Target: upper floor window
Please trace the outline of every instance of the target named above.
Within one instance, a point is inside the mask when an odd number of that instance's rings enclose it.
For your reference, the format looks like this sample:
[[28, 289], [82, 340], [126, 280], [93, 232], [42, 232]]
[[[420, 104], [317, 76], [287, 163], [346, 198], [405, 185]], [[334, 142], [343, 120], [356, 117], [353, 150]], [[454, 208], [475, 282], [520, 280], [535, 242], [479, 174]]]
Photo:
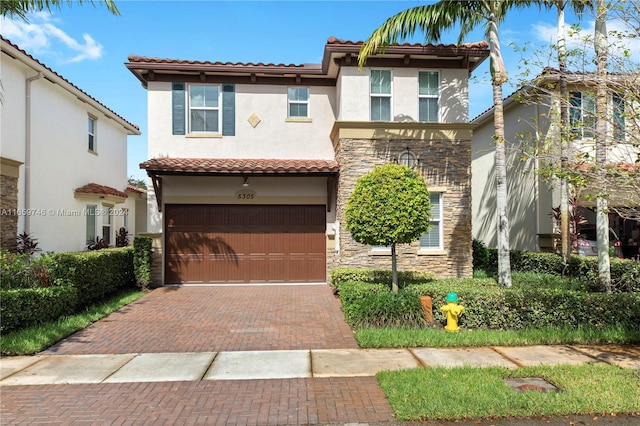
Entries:
[[309, 118], [309, 88], [288, 88], [288, 117], [293, 118]]
[[228, 136], [235, 136], [235, 85], [231, 84], [190, 84], [173, 82], [171, 86], [172, 90], [172, 135], [184, 135], [190, 133], [200, 134], [204, 133], [217, 134]]
[[442, 211], [443, 207], [442, 204], [442, 193], [432, 192], [430, 194], [431, 210], [431, 228], [427, 233], [420, 237], [420, 249], [429, 250], [440, 250], [444, 248], [443, 240]]
[[88, 150], [92, 152], [97, 152], [97, 140], [96, 136], [97, 124], [97, 118], [90, 116], [88, 118]]
[[220, 133], [220, 99], [221, 95], [220, 86], [216, 85], [189, 85], [189, 133], [195, 133], [199, 132]]
[[372, 121], [391, 121], [391, 110], [392, 86], [391, 82], [392, 78], [391, 70], [371, 70], [370, 81], [370, 116]]
[[418, 73], [419, 89], [419, 122], [439, 122], [439, 88], [440, 84], [438, 71], [426, 71]]
[[576, 135], [577, 138], [593, 138], [595, 129], [595, 94], [592, 92], [570, 92], [570, 120], [571, 132]]

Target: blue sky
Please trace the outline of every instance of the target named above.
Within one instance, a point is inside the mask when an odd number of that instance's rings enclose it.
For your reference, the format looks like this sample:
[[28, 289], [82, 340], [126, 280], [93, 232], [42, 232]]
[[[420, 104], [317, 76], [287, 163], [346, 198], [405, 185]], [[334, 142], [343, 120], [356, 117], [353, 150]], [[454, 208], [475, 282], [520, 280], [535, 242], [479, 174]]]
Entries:
[[[325, 42], [330, 36], [353, 41], [364, 40], [387, 18], [404, 9], [426, 3], [415, 1], [152, 1], [115, 0], [123, 16], [112, 16], [100, 3], [94, 7], [89, 4], [66, 6], [51, 13], [38, 13], [30, 16], [28, 23], [0, 18], [0, 33], [8, 39], [129, 121], [139, 125], [143, 135], [129, 137], [128, 174], [138, 178], [146, 177], [137, 165], [147, 159], [147, 116], [146, 91], [124, 65], [130, 54], [174, 59], [297, 64], [321, 62]], [[556, 12], [533, 9], [514, 11], [499, 30], [508, 71], [514, 82], [518, 80], [520, 57], [509, 45], [523, 46], [527, 43], [546, 45], [555, 40]], [[475, 73], [470, 92], [470, 118], [491, 107], [492, 99], [487, 60]], [[592, 33], [592, 17], [584, 16], [581, 26]], [[458, 34], [450, 33], [443, 38], [442, 43], [455, 43]], [[465, 41], [483, 40], [482, 31], [477, 31]], [[504, 88], [505, 97], [516, 87], [516, 83]], [[576, 18], [569, 13], [566, 20], [568, 25], [576, 22]], [[422, 42], [419, 36], [412, 42]]]

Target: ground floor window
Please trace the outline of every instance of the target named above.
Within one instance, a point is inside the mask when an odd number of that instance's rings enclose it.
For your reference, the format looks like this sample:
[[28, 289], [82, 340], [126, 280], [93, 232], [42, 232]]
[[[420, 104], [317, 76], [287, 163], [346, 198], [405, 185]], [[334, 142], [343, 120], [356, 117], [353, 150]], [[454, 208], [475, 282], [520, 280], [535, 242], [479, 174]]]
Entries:
[[420, 250], [441, 250], [444, 248], [442, 230], [442, 193], [430, 192], [431, 212], [431, 229], [420, 238]]
[[92, 244], [96, 242], [96, 215], [97, 205], [86, 205], [86, 244]]

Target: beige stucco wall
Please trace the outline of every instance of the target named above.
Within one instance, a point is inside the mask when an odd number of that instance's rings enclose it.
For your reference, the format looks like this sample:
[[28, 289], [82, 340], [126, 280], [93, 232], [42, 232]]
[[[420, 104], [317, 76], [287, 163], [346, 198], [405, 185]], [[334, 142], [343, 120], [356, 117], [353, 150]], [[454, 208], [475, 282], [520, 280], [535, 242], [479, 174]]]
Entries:
[[[163, 156], [172, 157], [263, 158], [296, 159], [333, 159], [333, 153], [329, 133], [335, 118], [335, 87], [310, 86], [309, 112], [311, 121], [287, 121], [287, 85], [257, 85], [235, 84], [235, 102], [236, 108], [235, 136], [203, 137], [196, 135], [172, 135], [172, 112], [171, 83], [150, 82], [148, 88], [148, 115], [149, 131], [148, 154], [151, 159]], [[258, 116], [260, 122], [255, 128], [247, 121], [252, 114]]]
[[[338, 121], [370, 121], [370, 107], [369, 103], [370, 95], [369, 79], [371, 68], [365, 67], [360, 70], [356, 67], [342, 67], [338, 80], [338, 86], [340, 90], [338, 109]], [[440, 122], [468, 122], [468, 96], [467, 71], [454, 69], [435, 70], [440, 72]], [[392, 112], [393, 121], [418, 121], [418, 72], [423, 71], [434, 71], [430, 69], [400, 68], [387, 68], [381, 67], [376, 69], [390, 69], [392, 73]]]

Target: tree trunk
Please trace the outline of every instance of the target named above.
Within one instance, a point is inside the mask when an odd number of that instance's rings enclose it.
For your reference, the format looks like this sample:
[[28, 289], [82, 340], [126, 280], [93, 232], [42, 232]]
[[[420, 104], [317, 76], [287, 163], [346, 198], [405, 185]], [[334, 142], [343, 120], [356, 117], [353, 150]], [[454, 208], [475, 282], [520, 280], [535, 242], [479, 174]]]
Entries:
[[496, 182], [496, 206], [497, 222], [498, 278], [499, 283], [505, 287], [511, 287], [510, 246], [510, 231], [507, 213], [507, 187], [506, 164], [506, 153], [504, 131], [504, 122], [502, 92], [502, 84], [507, 80], [507, 76], [500, 50], [497, 21], [494, 14], [491, 14], [489, 35], [490, 49], [490, 65], [492, 76], [494, 108], [494, 141], [496, 145], [495, 160]]
[[398, 293], [398, 277], [397, 264], [396, 249], [396, 245], [392, 243], [391, 247], [392, 263], [392, 292], [394, 293]]
[[565, 175], [567, 170], [568, 154], [567, 154], [569, 139], [568, 131], [569, 123], [568, 104], [569, 100], [566, 76], [566, 53], [565, 34], [564, 27], [565, 23], [564, 14], [564, 6], [561, 2], [558, 6], [558, 56], [560, 75], [560, 159], [560, 222], [561, 244], [561, 252], [564, 264], [566, 265], [572, 248], [572, 239], [570, 233], [569, 189], [567, 179]]
[[[595, 131], [596, 157], [596, 163], [598, 178], [602, 183], [606, 180], [607, 142], [607, 69], [608, 43], [606, 25], [607, 7], [604, 0], [595, 0], [596, 19], [594, 43], [597, 67], [596, 72], [596, 127]], [[598, 193], [596, 201], [596, 221], [598, 256], [598, 282], [609, 294], [612, 290], [611, 283], [609, 249], [609, 224], [606, 194]]]

